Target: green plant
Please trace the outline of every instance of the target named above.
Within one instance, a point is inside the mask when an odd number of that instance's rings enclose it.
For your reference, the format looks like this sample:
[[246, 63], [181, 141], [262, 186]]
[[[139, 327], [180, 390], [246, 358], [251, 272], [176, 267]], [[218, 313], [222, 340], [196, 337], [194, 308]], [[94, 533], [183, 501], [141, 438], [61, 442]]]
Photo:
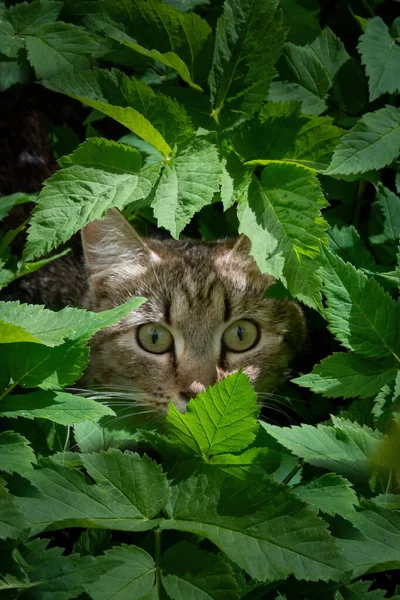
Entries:
[[[400, 77], [399, 22], [391, 2], [348, 2], [342, 9], [342, 21], [352, 33], [341, 41], [330, 8], [311, 0], [247, 0], [229, 0], [215, 7], [189, 2], [91, 0], [85, 3], [36, 0], [7, 7], [0, 5], [0, 83], [3, 89], [37, 80], [47, 89], [70, 96], [88, 107], [87, 140], [59, 160], [61, 167], [46, 183], [38, 197], [21, 193], [0, 199], [1, 218], [20, 202], [35, 201], [22, 258], [15, 253], [12, 243], [28, 223], [4, 234], [0, 243], [0, 285], [5, 285], [60, 256], [42, 257], [68, 241], [80, 228], [115, 206], [136, 222], [156, 223], [177, 238], [193, 221], [205, 239], [241, 232], [251, 239], [251, 251], [261, 270], [274, 276], [278, 282], [267, 293], [295, 297], [307, 307], [313, 332], [328, 329], [337, 340], [336, 350], [283, 391], [279, 401], [299, 412], [304, 424], [289, 427], [260, 420], [256, 397], [243, 373], [234, 374], [191, 401], [184, 416], [170, 406], [165, 431], [154, 431], [119, 414], [118, 427], [113, 409], [64, 390], [78, 380], [87, 365], [89, 337], [144, 302], [141, 297], [113, 310], [96, 314], [72, 308], [54, 312], [42, 307], [0, 302], [0, 415], [3, 421], [0, 436], [0, 539], [4, 560], [0, 590], [14, 598], [155, 598], [232, 599], [329, 597], [334, 599], [400, 597], [389, 571], [400, 569], [400, 472], [398, 460], [400, 330], [398, 291], [400, 283], [400, 182], [398, 164], [400, 149]], [[114, 122], [117, 141], [98, 135], [103, 121]]]

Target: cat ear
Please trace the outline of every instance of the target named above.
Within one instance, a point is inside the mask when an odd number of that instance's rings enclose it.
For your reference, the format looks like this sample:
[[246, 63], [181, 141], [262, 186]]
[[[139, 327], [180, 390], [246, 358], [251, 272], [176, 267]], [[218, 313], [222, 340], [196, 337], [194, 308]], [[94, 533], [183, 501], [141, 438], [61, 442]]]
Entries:
[[82, 229], [82, 242], [87, 270], [92, 282], [113, 275], [133, 277], [144, 272], [152, 262], [159, 260], [158, 255], [148, 247], [144, 240], [140, 237], [118, 210], [110, 209], [103, 219], [93, 221]]
[[269, 274], [262, 274], [254, 258], [250, 255], [251, 247], [251, 242], [249, 238], [243, 234], [237, 237], [229, 240], [223, 244], [220, 251], [217, 255], [216, 265], [224, 270], [228, 269], [231, 264], [235, 264], [237, 268], [239, 265], [248, 278], [259, 284], [264, 291], [275, 281]]
[[233, 252], [239, 252], [249, 254], [249, 253], [251, 249], [251, 243], [249, 238], [243, 234], [241, 234], [236, 238], [232, 240], [232, 245], [231, 247]]

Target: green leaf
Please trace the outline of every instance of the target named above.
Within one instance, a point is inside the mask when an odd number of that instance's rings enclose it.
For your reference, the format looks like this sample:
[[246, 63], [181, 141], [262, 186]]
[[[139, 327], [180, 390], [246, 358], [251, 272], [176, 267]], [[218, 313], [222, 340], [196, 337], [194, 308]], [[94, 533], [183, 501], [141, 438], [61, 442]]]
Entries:
[[75, 64], [82, 56], [96, 54], [103, 49], [83, 28], [69, 23], [58, 22], [45, 24], [34, 30], [34, 35], [29, 35], [26, 40], [26, 46], [30, 63], [34, 67], [36, 75], [38, 79], [49, 79], [58, 76], [61, 72]]
[[311, 117], [300, 113], [299, 103], [276, 103], [268, 102], [260, 112], [261, 123], [255, 120], [246, 123], [235, 132], [233, 141], [235, 149], [247, 160], [246, 165], [250, 166], [278, 162], [290, 162], [314, 170], [323, 171], [328, 167], [333, 152], [343, 133], [341, 129], [332, 125], [332, 119], [323, 117]]
[[303, 7], [301, 3], [296, 0], [281, 0], [280, 4], [284, 12], [285, 24], [289, 27], [288, 40], [296, 44], [305, 44], [313, 40], [321, 31], [319, 23], [319, 7], [317, 2], [312, 2]]
[[356, 268], [361, 269], [374, 270], [376, 265], [373, 256], [361, 239], [357, 231], [352, 225], [348, 226], [340, 225], [335, 225], [328, 231], [329, 247], [330, 250], [344, 261], [353, 264]]
[[302, 500], [313, 505], [320, 511], [333, 516], [337, 514], [345, 518], [355, 512], [355, 506], [358, 506], [358, 502], [357, 497], [349, 481], [340, 476], [333, 473], [328, 473], [307, 483], [297, 486], [293, 488], [294, 493]]
[[125, 316], [145, 302], [146, 298], [138, 297], [132, 299], [125, 303], [112, 309], [99, 313], [68, 307], [57, 312], [47, 309], [40, 305], [26, 304], [21, 304], [17, 301], [9, 302], [0, 302], [0, 323], [4, 326], [1, 330], [1, 343], [32, 342], [52, 347], [62, 344], [67, 338], [71, 340], [88, 339], [99, 330], [121, 320]]
[[67, 527], [96, 527], [109, 528], [126, 531], [146, 531], [157, 526], [161, 520], [156, 518], [169, 498], [169, 486], [161, 468], [146, 456], [140, 457], [136, 454], [127, 451], [123, 453], [118, 450], [112, 449], [107, 452], [82, 456], [83, 464], [95, 484], [81, 473], [75, 470], [59, 466], [53, 463], [51, 467], [39, 469], [29, 474], [29, 478], [41, 496], [18, 498], [18, 503], [35, 533], [48, 529], [55, 530]]
[[116, 414], [108, 407], [90, 399], [63, 392], [38, 390], [38, 391], [28, 394], [7, 396], [0, 403], [0, 415], [9, 418], [23, 417], [32, 419], [35, 418], [44, 418], [63, 425], [70, 425], [87, 420], [92, 421], [99, 417]]
[[400, 317], [399, 308], [388, 293], [378, 284], [374, 278], [369, 278], [361, 271], [356, 270], [351, 264], [343, 262], [341, 258], [325, 250], [323, 263], [324, 277], [324, 291], [327, 301], [327, 307], [323, 312], [329, 323], [329, 329], [345, 347], [367, 357], [376, 358], [394, 356], [400, 365]]
[[37, 30], [43, 25], [55, 22], [63, 6], [62, 2], [50, 0], [35, 0], [32, 2], [23, 2], [9, 7], [7, 11], [7, 18], [12, 25], [17, 35], [24, 36], [35, 35]]
[[365, 67], [369, 82], [369, 100], [373, 101], [384, 93], [400, 93], [400, 47], [392, 36], [388, 27], [380, 17], [375, 17], [367, 21], [364, 33], [360, 37], [358, 47], [361, 57], [362, 63]]
[[138, 174], [142, 166], [142, 161], [140, 152], [131, 146], [102, 138], [91, 137], [83, 143], [71, 154], [64, 156], [59, 160], [61, 167], [66, 168], [76, 165], [97, 169], [112, 173], [128, 173], [134, 175]]
[[334, 78], [342, 66], [347, 62], [350, 57], [345, 48], [343, 43], [332, 31], [329, 27], [325, 27], [319, 36], [310, 44], [308, 46], [312, 51], [316, 59], [319, 60], [327, 72], [332, 82], [333, 82]]
[[[30, 69], [28, 63], [19, 55], [15, 61], [14, 60], [0, 61], [0, 92], [5, 91], [15, 84], [24, 84], [28, 82], [30, 78]], [[0, 207], [0, 213], [3, 211]]]
[[357, 397], [368, 398], [374, 395], [385, 385], [394, 379], [398, 366], [397, 360], [391, 358], [381, 359], [368, 358], [352, 352], [350, 353], [336, 353], [322, 360], [320, 364], [316, 365], [311, 373], [291, 380], [303, 387], [309, 388], [316, 393], [320, 393], [325, 397], [334, 398], [338, 397], [351, 398]]
[[193, 600], [239, 600], [239, 589], [235, 580], [232, 569], [226, 560], [220, 556], [200, 550], [188, 542], [181, 542], [171, 547], [163, 554], [161, 564], [161, 576], [162, 584], [171, 600], [180, 600], [187, 597]]
[[28, 194], [19, 192], [6, 196], [2, 196], [0, 199], [0, 219], [3, 219], [10, 212], [13, 207], [24, 203], [31, 202], [35, 202], [37, 198], [37, 194]]
[[[162, 19], [154, 18], [152, 23], [148, 22], [148, 18], [156, 17], [156, 11], [168, 12], [167, 6], [159, 2], [140, 4], [140, 10], [138, 3], [133, 2], [128, 9], [123, 3], [113, 3], [107, 14], [92, 14], [85, 17], [85, 22], [88, 27], [104, 34], [148, 59], [153, 59], [174, 70], [185, 82], [198, 91], [203, 89], [192, 80], [195, 57], [209, 36], [211, 30], [206, 22], [197, 15], [193, 14], [184, 17], [179, 14], [174, 24], [170, 23], [170, 27], [177, 26], [183, 31], [176, 31], [174, 36], [168, 36], [168, 44], [160, 44], [160, 38], [157, 34], [160, 28], [164, 29], [165, 25]], [[192, 51], [189, 57], [192, 72], [176, 52], [167, 51], [161, 52], [155, 48], [151, 50], [147, 48], [150, 43], [156, 47], [171, 46], [175, 48], [178, 40], [177, 50], [185, 51], [181, 42], [186, 41]], [[167, 18], [170, 22], [171, 13], [175, 18], [176, 13], [171, 11]], [[139, 21], [143, 19], [144, 27], [140, 28]], [[143, 37], [143, 46], [136, 40]], [[186, 23], [178, 23], [185, 18]], [[149, 36], [154, 38], [149, 43]], [[194, 48], [190, 47], [194, 40]], [[120, 23], [114, 20], [120, 18]]]
[[16, 503], [15, 497], [10, 494], [3, 484], [3, 480], [0, 480], [0, 539], [4, 540], [8, 538], [15, 539], [23, 539], [25, 536], [25, 532], [29, 531], [29, 525], [24, 516], [20, 511]]
[[107, 172], [96, 168], [73, 165], [69, 168], [57, 172], [47, 180], [32, 216], [28, 234], [28, 239], [24, 256], [25, 260], [34, 258], [46, 253], [69, 239], [71, 235], [91, 221], [97, 219], [102, 218], [107, 210], [114, 207], [121, 209], [128, 204], [145, 198], [150, 192], [158, 175], [159, 165], [153, 165], [143, 170], [137, 175]]
[[[360, 580], [348, 585], [340, 587], [340, 592], [336, 592], [333, 600], [384, 600], [387, 591], [379, 589], [369, 590], [372, 585], [370, 581], [364, 581]], [[392, 600], [399, 600], [398, 596], [392, 596]]]
[[280, 63], [280, 73], [282, 81], [273, 82], [269, 91], [268, 99], [274, 101], [290, 101], [294, 100], [302, 102], [302, 113], [318, 115], [323, 112], [326, 108], [325, 98], [331, 86], [331, 80], [327, 71], [324, 67], [311, 48], [307, 46], [296, 46], [288, 41], [285, 47]]
[[58, 388], [75, 383], [86, 369], [89, 357], [89, 350], [86, 346], [86, 341], [70, 340], [54, 348], [47, 347], [43, 345], [22, 342], [4, 345], [0, 345], [0, 361], [4, 369], [8, 372], [14, 383], [27, 388], [31, 388], [43, 384], [47, 387]]
[[81, 557], [77, 554], [62, 555], [65, 549], [56, 547], [45, 550], [48, 539], [36, 539], [18, 547], [18, 551], [13, 553], [19, 565], [21, 571], [24, 575], [24, 579], [19, 581], [14, 578], [8, 578], [3, 589], [18, 589], [23, 590], [30, 587], [29, 598], [36, 600], [72, 600], [84, 593], [84, 585], [95, 582], [102, 573], [112, 568], [117, 563], [112, 559], [104, 559], [100, 562], [91, 556]]
[[8, 343], [12, 343], [22, 341], [37, 343], [41, 343], [40, 340], [20, 326], [15, 324], [6, 322], [0, 321], [0, 340], [1, 344]]
[[256, 396], [247, 377], [241, 371], [223, 379], [189, 402], [185, 414], [181, 414], [171, 402], [170, 404], [167, 419], [169, 431], [172, 438], [179, 439], [182, 445], [208, 458], [214, 455], [243, 450], [254, 440], [258, 426], [257, 422], [258, 410]]
[[381, 389], [374, 400], [373, 414], [375, 423], [378, 428], [384, 431], [391, 425], [392, 425], [395, 418], [395, 413], [400, 411], [400, 371], [397, 371], [395, 379]]
[[191, 11], [200, 5], [209, 5], [211, 0], [167, 0], [167, 3], [171, 6], [183, 12]]
[[101, 567], [104, 562], [106, 566], [111, 560], [116, 562], [116, 566], [100, 576], [97, 580], [84, 587], [93, 600], [109, 600], [113, 599], [124, 600], [145, 600], [145, 595], [151, 591], [155, 582], [155, 575], [156, 567], [153, 558], [144, 550], [135, 546], [125, 544], [106, 551], [103, 556], [99, 556], [95, 558], [96, 563]]
[[110, 448], [122, 448], [131, 447], [136, 444], [138, 435], [137, 429], [142, 423], [136, 423], [136, 419], [132, 422], [135, 411], [134, 406], [128, 414], [126, 410], [122, 409], [120, 415], [117, 407], [115, 407], [115, 413], [120, 416], [116, 418], [101, 418], [94, 422], [83, 421], [74, 425], [74, 439], [81, 452], [86, 453], [98, 452], [101, 450], [107, 450]]
[[337, 119], [346, 127], [354, 125], [359, 115], [365, 112], [365, 107], [367, 103], [368, 93], [366, 79], [361, 65], [359, 61], [352, 57], [342, 66], [336, 75], [334, 81], [334, 85], [331, 89], [329, 95], [329, 100], [343, 116]]
[[213, 464], [224, 470], [228, 474], [241, 479], [246, 480], [249, 474], [263, 477], [271, 475], [278, 481], [281, 481], [275, 475], [286, 458], [293, 458], [265, 447], [251, 447], [239, 454], [221, 454], [213, 456], [210, 461]]
[[59, 253], [53, 254], [49, 257], [41, 260], [36, 261], [26, 262], [21, 259], [17, 264], [17, 269], [13, 275], [12, 281], [29, 274], [33, 273], [43, 267], [56, 260], [65, 256], [71, 252], [71, 248], [67, 248]]
[[320, 251], [320, 242], [325, 242], [325, 231], [326, 225], [320, 214], [320, 209], [325, 203], [316, 176], [308, 170], [293, 164], [269, 164], [263, 170], [260, 181], [254, 178], [250, 186], [247, 200], [239, 204], [238, 213], [240, 223], [239, 231], [249, 237], [252, 243], [251, 254], [255, 259], [262, 272], [266, 272], [281, 280], [293, 296], [312, 306], [319, 304], [321, 282], [316, 265]]
[[194, 475], [173, 487], [171, 500], [167, 507], [169, 519], [161, 523], [162, 529], [175, 529], [192, 532], [207, 537], [252, 577], [261, 581], [283, 579], [292, 573], [297, 579], [315, 580], [338, 579], [343, 567], [334, 539], [330, 535], [323, 520], [316, 516], [315, 510], [305, 506], [287, 487], [272, 481], [252, 482], [241, 488], [231, 486], [231, 481], [212, 466], [199, 475]]
[[175, 101], [160, 93], [156, 93], [148, 86], [136, 79], [129, 77], [120, 71], [114, 69], [110, 71], [98, 69], [94, 69], [90, 71], [73, 70], [49, 81], [44, 82], [45, 86], [57, 92], [64, 93], [109, 116], [128, 128], [157, 149], [163, 156], [168, 157], [172, 154], [171, 145], [183, 143], [193, 136], [192, 126], [185, 110]]
[[226, 0], [224, 10], [217, 24], [214, 56], [209, 78], [213, 113], [217, 119], [222, 109], [251, 115], [260, 108], [264, 100], [275, 72], [274, 67], [284, 42], [284, 31], [282, 13], [277, 7], [277, 0], [264, 0], [260, 2], [253, 0]]
[[28, 471], [32, 471], [32, 464], [36, 464], [36, 460], [35, 455], [27, 439], [19, 434], [12, 431], [7, 431], [0, 433], [0, 470], [10, 473], [17, 473], [23, 475], [27, 475]]
[[331, 164], [325, 173], [331, 175], [344, 175], [364, 173], [370, 170], [380, 169], [391, 163], [398, 155], [400, 151], [400, 110], [391, 106], [387, 106], [372, 113], [366, 113], [360, 120], [341, 140], [334, 153]]
[[[172, 68], [188, 83], [198, 89], [202, 89], [193, 83], [202, 67], [202, 63], [205, 57], [204, 53], [211, 34], [211, 29], [207, 22], [198, 15], [194, 13], [183, 14], [178, 10], [156, 0], [150, 0], [144, 3], [139, 0], [133, 0], [128, 4], [122, 1], [101, 0], [99, 3], [100, 15], [92, 15], [84, 20], [91, 25], [105, 23], [105, 32], [141, 54], [157, 60], [166, 66]], [[111, 19], [112, 25], [107, 27]], [[148, 50], [149, 47], [156, 50]]]
[[[86, 529], [79, 537], [79, 539], [73, 544], [73, 551], [78, 553], [82, 556], [98, 556], [111, 546], [111, 530], [107, 529]], [[70, 452], [67, 454], [77, 457], [76, 453]], [[82, 466], [79, 463], [78, 467]], [[54, 458], [53, 454], [52, 461]]]
[[9, 58], [17, 58], [19, 51], [24, 48], [24, 41], [19, 37], [15, 35], [14, 29], [9, 21], [5, 18], [1, 19], [0, 36], [0, 53]]
[[293, 100], [300, 101], [304, 113], [318, 115], [326, 109], [326, 97], [336, 75], [340, 69], [348, 60], [349, 56], [343, 44], [327, 26], [312, 43], [305, 46], [296, 46], [289, 42], [285, 47], [282, 58], [279, 63], [279, 70], [282, 81], [272, 83], [268, 99], [278, 101], [286, 101]]
[[140, 138], [134, 133], [130, 133], [121, 137], [118, 141], [122, 143], [126, 144], [135, 148], [140, 152], [146, 155], [145, 160], [145, 165], [148, 165], [163, 162], [163, 155], [147, 142]]
[[340, 545], [353, 571], [351, 576], [356, 577], [366, 573], [374, 573], [394, 569], [399, 569], [400, 565], [400, 515], [399, 511], [386, 510], [371, 503], [365, 503], [368, 509], [354, 514], [350, 519], [352, 523], [362, 534], [362, 538], [355, 540], [341, 540]]
[[261, 423], [267, 432], [286, 448], [312, 465], [336, 472], [348, 478], [352, 481], [359, 481], [367, 478], [373, 466], [371, 460], [380, 446], [382, 434], [364, 426], [337, 417], [331, 416], [333, 426], [320, 424], [315, 427], [311, 425], [304, 424], [300, 426], [282, 427], [275, 426], [265, 423]]
[[37, 30], [43, 25], [55, 22], [63, 6], [62, 2], [47, 0], [35, 0], [32, 2], [23, 2], [9, 7], [7, 11], [7, 17], [14, 29], [17, 35], [35, 35]]
[[221, 163], [222, 168], [221, 185], [221, 200], [225, 210], [233, 206], [235, 202], [239, 202], [246, 198], [249, 186], [252, 179], [252, 172], [248, 169], [244, 167], [242, 163], [234, 152], [230, 152], [226, 158], [222, 158]]
[[376, 248], [382, 247], [389, 254], [391, 259], [395, 259], [398, 248], [398, 244], [400, 237], [400, 197], [381, 184], [378, 184], [376, 198], [371, 207], [371, 214], [369, 220], [369, 240], [372, 246]]
[[164, 169], [157, 187], [152, 205], [159, 227], [164, 227], [169, 230], [174, 238], [178, 238], [179, 234], [190, 221], [194, 214], [203, 207], [211, 203], [214, 195], [219, 189], [222, 174], [222, 170], [216, 147], [205, 140], [195, 140], [195, 141], [176, 156]]
[[393, 510], [400, 510], [400, 496], [397, 494], [390, 494], [384, 493], [386, 494], [381, 494], [372, 498], [370, 501], [377, 505], [381, 508]]

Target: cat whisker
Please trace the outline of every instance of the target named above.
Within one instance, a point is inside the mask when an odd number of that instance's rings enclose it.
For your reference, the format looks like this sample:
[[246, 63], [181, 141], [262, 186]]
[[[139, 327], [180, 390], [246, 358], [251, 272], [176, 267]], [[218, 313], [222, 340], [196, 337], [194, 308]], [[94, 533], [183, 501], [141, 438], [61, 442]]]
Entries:
[[[269, 398], [273, 398], [280, 399], [287, 402], [284, 403], [288, 404], [288, 399], [290, 399], [290, 397], [279, 394], [276, 394], [272, 392], [256, 392], [257, 396], [259, 396]], [[308, 404], [309, 403], [305, 400], [301, 398], [293, 398], [293, 401], [296, 402], [304, 404]]]
[[140, 390], [137, 386], [131, 385], [126, 385], [112, 383], [106, 384], [102, 384], [98, 383], [100, 384], [91, 384], [89, 389], [98, 389], [107, 391], [108, 390], [114, 390], [135, 391], [140, 391]]
[[142, 406], [140, 405], [135, 405], [134, 403], [130, 402], [116, 402], [102, 401], [98, 403], [100, 404], [111, 407], [128, 407], [132, 408], [136, 406]]
[[140, 403], [138, 398], [127, 395], [123, 395], [121, 394], [114, 396], [108, 396], [107, 394], [101, 395], [99, 395], [95, 393], [96, 394], [88, 394], [85, 396], [86, 398], [98, 401], [101, 400], [109, 400], [110, 402], [115, 401], [129, 401], [132, 403], [130, 404], [135, 404]]
[[267, 409], [272, 410], [282, 415], [287, 418], [289, 422], [298, 422], [297, 420], [292, 417], [285, 411], [280, 407], [279, 406], [275, 406], [272, 404], [263, 403], [261, 404], [259, 403], [262, 408], [266, 408]]
[[[259, 405], [264, 406], [271, 406], [280, 405], [285, 407], [291, 410], [301, 417], [302, 416], [300, 412], [293, 406], [288, 402], [285, 402], [274, 397], [270, 398], [268, 396], [262, 397], [264, 396], [260, 394], [257, 401]], [[269, 403], [267, 402], [270, 401]]]

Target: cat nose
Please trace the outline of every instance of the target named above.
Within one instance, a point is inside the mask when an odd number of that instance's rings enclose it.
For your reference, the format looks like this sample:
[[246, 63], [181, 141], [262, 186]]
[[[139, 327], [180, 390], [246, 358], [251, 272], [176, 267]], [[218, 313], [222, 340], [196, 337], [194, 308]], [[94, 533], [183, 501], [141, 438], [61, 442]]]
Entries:
[[205, 391], [206, 389], [206, 385], [205, 387], [202, 383], [195, 381], [186, 389], [186, 390], [182, 392], [182, 395], [186, 397], [187, 399], [191, 399], [195, 397], [200, 393]]

